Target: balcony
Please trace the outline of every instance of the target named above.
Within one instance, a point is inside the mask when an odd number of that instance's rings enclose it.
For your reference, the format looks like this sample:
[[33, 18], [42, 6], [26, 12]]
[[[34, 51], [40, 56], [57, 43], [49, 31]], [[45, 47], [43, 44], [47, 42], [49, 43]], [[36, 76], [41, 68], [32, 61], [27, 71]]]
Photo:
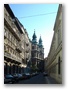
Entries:
[[22, 49], [20, 45], [17, 45], [16, 50], [20, 53], [22, 53]]
[[26, 43], [26, 46], [29, 46], [29, 43]]
[[21, 36], [19, 32], [17, 31], [19, 31], [16, 26], [14, 22], [12, 20], [10, 16], [9, 17], [7, 13], [5, 13], [4, 20], [5, 25], [6, 24], [8, 28], [14, 35], [19, 41], [21, 40]]
[[4, 53], [5, 58], [6, 57], [11, 58], [11, 54], [6, 51]]
[[10, 58], [7, 60], [10, 60], [14, 62], [22, 63], [22, 59], [18, 57], [11, 53], [11, 54], [6, 51], [5, 50], [4, 55], [5, 57]]

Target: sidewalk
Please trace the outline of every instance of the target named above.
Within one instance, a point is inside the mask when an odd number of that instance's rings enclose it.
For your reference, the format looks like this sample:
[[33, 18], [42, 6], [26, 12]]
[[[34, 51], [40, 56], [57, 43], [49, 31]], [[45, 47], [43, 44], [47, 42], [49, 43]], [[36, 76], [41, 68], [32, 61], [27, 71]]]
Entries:
[[47, 81], [47, 84], [60, 84], [53, 78], [48, 76], [46, 78], [45, 76], [45, 80]]

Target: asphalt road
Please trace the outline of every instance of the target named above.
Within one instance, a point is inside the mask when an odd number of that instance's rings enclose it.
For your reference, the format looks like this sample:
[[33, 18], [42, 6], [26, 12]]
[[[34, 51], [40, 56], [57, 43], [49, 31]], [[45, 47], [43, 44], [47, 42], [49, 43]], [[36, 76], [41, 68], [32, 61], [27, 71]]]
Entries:
[[29, 79], [23, 80], [21, 80], [17, 83], [15, 84], [58, 84], [54, 79], [48, 76], [45, 76], [45, 78], [41, 72], [39, 75], [34, 76]]

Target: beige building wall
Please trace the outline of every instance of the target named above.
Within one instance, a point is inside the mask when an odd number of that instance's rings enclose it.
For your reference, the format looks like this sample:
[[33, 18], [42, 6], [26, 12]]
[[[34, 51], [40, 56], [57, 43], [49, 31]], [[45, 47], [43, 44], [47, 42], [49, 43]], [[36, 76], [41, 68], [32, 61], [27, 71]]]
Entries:
[[56, 81], [59, 81], [57, 82], [62, 83], [62, 6], [60, 3], [58, 10], [56, 19], [54, 27], [54, 33], [51, 45], [50, 50], [48, 56], [48, 58], [46, 66], [48, 72], [50, 76], [56, 79]]
[[22, 43], [23, 41], [22, 45], [23, 44], [22, 46], [24, 46], [24, 58], [22, 62], [23, 62], [23, 64], [27, 66], [28, 61], [31, 59], [31, 43], [27, 32], [26, 29], [24, 29], [23, 34], [23, 38]]

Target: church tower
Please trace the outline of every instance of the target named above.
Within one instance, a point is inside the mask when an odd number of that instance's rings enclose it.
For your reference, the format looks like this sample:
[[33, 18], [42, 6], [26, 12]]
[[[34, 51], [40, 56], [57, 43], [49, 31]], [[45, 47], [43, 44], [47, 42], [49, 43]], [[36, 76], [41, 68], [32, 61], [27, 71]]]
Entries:
[[42, 72], [43, 68], [41, 68], [45, 65], [43, 65], [44, 55], [44, 48], [43, 48], [41, 36], [40, 35], [39, 42], [37, 42], [37, 37], [34, 30], [34, 33], [32, 37], [32, 47], [31, 54], [32, 68], [35, 70], [41, 70]]
[[36, 69], [37, 67], [37, 51], [38, 53], [37, 48], [37, 37], [35, 33], [35, 30], [34, 33], [32, 37], [32, 50], [31, 55], [32, 65], [33, 69]]
[[34, 33], [32, 37], [32, 44], [37, 44], [37, 37], [35, 33], [35, 30]]
[[44, 57], [44, 48], [43, 48], [41, 36], [40, 36], [38, 45], [39, 49], [39, 54], [40, 52], [39, 58], [43, 59]]
[[37, 63], [38, 61], [37, 66], [42, 73], [44, 70], [44, 50], [42, 42], [41, 36], [40, 36], [38, 44], [38, 59]]
[[42, 40], [40, 35], [39, 42], [38, 46], [41, 47], [42, 47]]

